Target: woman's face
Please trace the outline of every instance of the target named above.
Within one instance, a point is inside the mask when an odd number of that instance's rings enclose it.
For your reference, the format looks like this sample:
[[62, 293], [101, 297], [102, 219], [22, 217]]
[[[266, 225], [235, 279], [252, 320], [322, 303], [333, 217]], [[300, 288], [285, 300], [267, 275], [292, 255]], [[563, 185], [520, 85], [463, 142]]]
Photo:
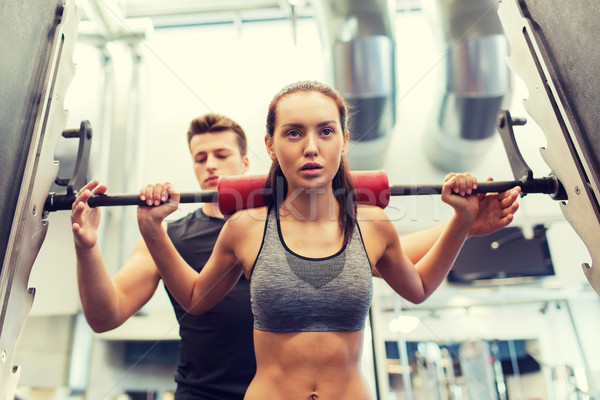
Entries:
[[347, 148], [348, 136], [342, 129], [338, 110], [334, 100], [318, 92], [297, 92], [284, 96], [277, 105], [276, 123], [273, 137], [266, 139], [267, 150], [271, 158], [278, 161], [289, 185], [288, 189], [324, 187], [331, 184], [332, 180], [339, 168], [342, 156]]

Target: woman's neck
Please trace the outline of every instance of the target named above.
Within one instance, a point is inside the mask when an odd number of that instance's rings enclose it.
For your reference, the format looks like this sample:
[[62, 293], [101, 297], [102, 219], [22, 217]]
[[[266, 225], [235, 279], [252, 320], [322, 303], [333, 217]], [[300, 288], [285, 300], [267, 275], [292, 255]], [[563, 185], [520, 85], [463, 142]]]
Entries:
[[322, 188], [301, 189], [289, 190], [285, 200], [281, 205], [281, 209], [284, 214], [291, 214], [296, 219], [304, 221], [330, 221], [338, 219], [338, 215], [339, 205], [336, 198], [334, 197], [332, 187]]

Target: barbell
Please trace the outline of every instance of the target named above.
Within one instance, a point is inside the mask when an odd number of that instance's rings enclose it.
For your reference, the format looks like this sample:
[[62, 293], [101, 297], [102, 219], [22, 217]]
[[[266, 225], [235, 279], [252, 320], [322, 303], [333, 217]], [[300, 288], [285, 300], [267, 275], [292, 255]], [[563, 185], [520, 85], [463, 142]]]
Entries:
[[[218, 182], [216, 191], [184, 192], [180, 194], [180, 203], [203, 203], [214, 202], [218, 203], [222, 215], [232, 215], [238, 210], [263, 206], [264, 202], [266, 175], [242, 175], [238, 176], [220, 176]], [[382, 170], [374, 171], [352, 171], [351, 175], [355, 189], [358, 203], [378, 206], [384, 209], [389, 204], [390, 196], [405, 196], [441, 194], [443, 184], [431, 184], [389, 185], [387, 174]], [[532, 193], [550, 194], [556, 200], [564, 199], [564, 190], [556, 177], [549, 176], [541, 178], [525, 178], [521, 180], [505, 181], [491, 181], [479, 182], [473, 193], [500, 193], [518, 186], [521, 190], [521, 195]], [[91, 207], [110, 206], [147, 205], [139, 199], [139, 194], [98, 194], [90, 197], [87, 204]], [[77, 192], [68, 191], [64, 194], [50, 193], [45, 202], [45, 211], [70, 210], [76, 198]]]

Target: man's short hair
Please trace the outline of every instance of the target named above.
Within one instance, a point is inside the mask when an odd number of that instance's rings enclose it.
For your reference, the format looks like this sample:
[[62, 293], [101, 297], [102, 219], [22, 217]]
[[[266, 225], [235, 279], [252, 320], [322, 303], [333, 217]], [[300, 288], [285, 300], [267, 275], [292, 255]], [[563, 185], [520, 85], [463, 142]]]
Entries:
[[245, 132], [240, 125], [231, 119], [223, 115], [211, 113], [195, 118], [191, 123], [187, 134], [188, 144], [189, 144], [193, 136], [200, 134], [220, 132], [230, 130], [235, 133], [241, 156], [246, 156], [247, 152], [247, 140]]

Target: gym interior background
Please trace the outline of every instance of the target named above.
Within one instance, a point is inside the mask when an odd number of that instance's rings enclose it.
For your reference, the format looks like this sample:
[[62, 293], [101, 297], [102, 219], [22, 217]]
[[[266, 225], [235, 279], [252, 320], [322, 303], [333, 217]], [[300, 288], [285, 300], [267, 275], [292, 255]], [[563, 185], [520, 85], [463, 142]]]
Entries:
[[[285, 84], [310, 78], [330, 82], [336, 78], [319, 10], [322, 2], [301, 0], [195, 1], [78, 0], [81, 19], [74, 60], [78, 68], [65, 100], [69, 113], [68, 128], [77, 128], [82, 120], [90, 120], [94, 134], [88, 175], [108, 184], [111, 193], [135, 193], [145, 183], [171, 180], [180, 191], [198, 191], [185, 138], [189, 121], [202, 113], [217, 112], [230, 116], [244, 127], [249, 137], [250, 174], [264, 174], [270, 164], [263, 145], [266, 110], [271, 97]], [[581, 270], [581, 264], [591, 260], [584, 245], [562, 215], [557, 202], [544, 195], [525, 195], [510, 231], [469, 246], [459, 260], [451, 277], [422, 305], [411, 305], [377, 282], [364, 354], [365, 371], [378, 399], [600, 399], [600, 347], [596, 341], [600, 325], [600, 302]], [[51, 213], [49, 231], [31, 274], [30, 285], [37, 289], [34, 305], [19, 341], [16, 361], [22, 368], [17, 395], [29, 399], [168, 399], [174, 387], [173, 376], [178, 326], [163, 289], [139, 314], [114, 331], [94, 335], [81, 313], [75, 274], [75, 260], [68, 212]], [[444, 44], [440, 1], [397, 0], [391, 2], [393, 78], [386, 83], [393, 86], [393, 111], [384, 110], [379, 121], [391, 112], [394, 120], [379, 145], [353, 144], [356, 163], [375, 161], [370, 167], [386, 170], [391, 183], [440, 183], [448, 169], [469, 170], [480, 179], [513, 180], [513, 175], [502, 143], [497, 133], [473, 145], [453, 143], [447, 152], [464, 151], [440, 165], [427, 149], [440, 116], [454, 111], [443, 107], [449, 96], [448, 50], [461, 48], [460, 38]], [[102, 245], [108, 265], [118, 266], [127, 258], [138, 236], [134, 207], [103, 208]], [[387, 210], [401, 235], [432, 226], [449, 215], [437, 196], [393, 198]], [[537, 177], [550, 173], [538, 150], [546, 144], [543, 133], [531, 119], [516, 134], [525, 159]], [[527, 117], [521, 101], [528, 96], [521, 80], [508, 70], [493, 81], [506, 80], [506, 91], [493, 94], [513, 115]], [[61, 174], [66, 175], [77, 151], [74, 144], [60, 141], [55, 158], [61, 161]], [[479, 21], [465, 23], [463, 39], [480, 30]], [[451, 121], [482, 118], [480, 112], [445, 118]], [[171, 217], [178, 218], [197, 207], [187, 204]], [[485, 7], [496, 2], [469, 0], [461, 3], [480, 3]], [[489, 253], [492, 243], [501, 244], [497, 253]]]

